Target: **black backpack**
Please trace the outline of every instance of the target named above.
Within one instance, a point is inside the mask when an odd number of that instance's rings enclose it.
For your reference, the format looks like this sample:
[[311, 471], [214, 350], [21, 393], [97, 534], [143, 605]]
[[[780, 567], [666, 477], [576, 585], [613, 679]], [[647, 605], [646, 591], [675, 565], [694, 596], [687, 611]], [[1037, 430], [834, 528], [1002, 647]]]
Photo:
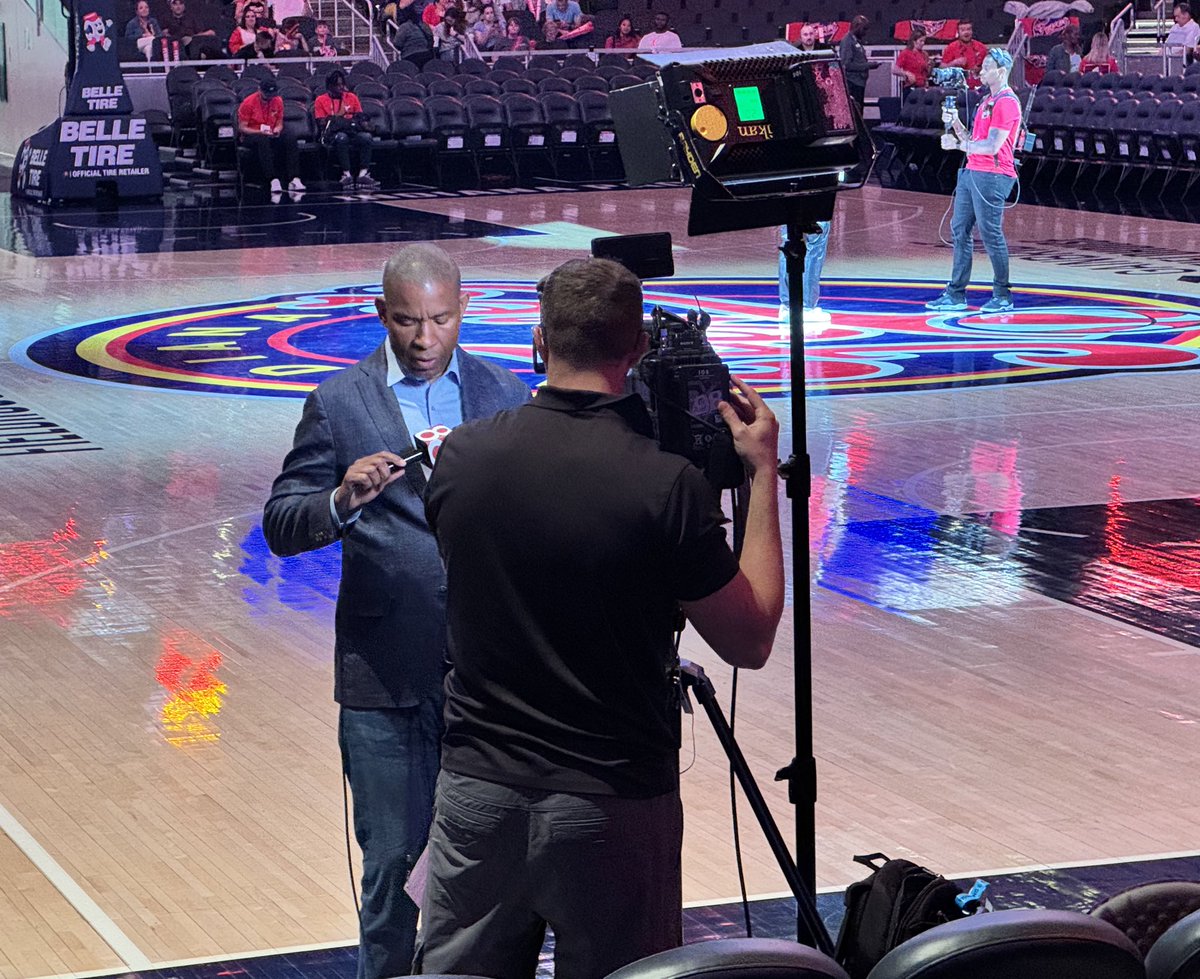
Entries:
[[873, 869], [871, 876], [847, 887], [844, 900], [846, 910], [835, 950], [835, 957], [853, 979], [863, 979], [886, 953], [910, 938], [937, 925], [968, 916], [955, 900], [963, 892], [952, 882], [908, 860], [888, 858], [881, 853], [853, 857], [854, 861]]

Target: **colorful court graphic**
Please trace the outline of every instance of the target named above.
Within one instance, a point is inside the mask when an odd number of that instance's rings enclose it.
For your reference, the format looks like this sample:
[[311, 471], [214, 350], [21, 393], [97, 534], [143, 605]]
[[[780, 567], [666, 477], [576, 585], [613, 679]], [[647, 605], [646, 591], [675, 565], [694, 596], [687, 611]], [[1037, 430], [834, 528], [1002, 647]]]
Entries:
[[[1015, 287], [1016, 311], [1008, 314], [930, 313], [923, 306], [942, 286], [931, 282], [830, 279], [822, 283], [822, 304], [832, 317], [829, 324], [805, 328], [807, 390], [810, 395], [913, 391], [1075, 378], [1120, 371], [1200, 368], [1200, 303], [1188, 298], [1123, 290]], [[374, 306], [379, 286], [347, 286], [326, 291], [268, 296], [232, 303], [158, 311], [63, 327], [27, 340], [12, 350], [13, 359], [30, 367], [93, 381], [235, 396], [302, 397], [322, 379], [366, 356], [385, 336]], [[789, 327], [780, 321], [775, 280], [766, 278], [683, 278], [646, 284], [645, 302], [681, 315], [698, 304], [712, 316], [709, 338], [724, 361], [769, 396], [789, 393]], [[533, 386], [541, 380], [529, 367], [530, 331], [538, 316], [534, 281], [469, 281], [463, 284], [471, 298], [460, 341], [467, 350], [509, 367]], [[968, 298], [976, 306], [989, 297], [981, 290]]]

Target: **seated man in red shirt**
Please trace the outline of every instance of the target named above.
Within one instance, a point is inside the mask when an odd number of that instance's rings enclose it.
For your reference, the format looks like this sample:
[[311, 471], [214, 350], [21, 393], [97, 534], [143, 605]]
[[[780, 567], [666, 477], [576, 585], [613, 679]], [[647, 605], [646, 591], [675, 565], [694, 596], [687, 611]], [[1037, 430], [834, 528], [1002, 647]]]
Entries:
[[[316, 98], [313, 110], [322, 144], [334, 150], [342, 170], [341, 185], [347, 189], [355, 185], [362, 189], [376, 189], [379, 185], [370, 173], [373, 147], [373, 136], [363, 125], [364, 118], [361, 104], [356, 95], [345, 88], [345, 73], [340, 69], [333, 69], [326, 78], [326, 92]], [[356, 178], [351, 166], [351, 148], [357, 153], [359, 165]]]
[[980, 83], [980, 70], [988, 49], [984, 44], [973, 38], [973, 26], [970, 20], [959, 20], [956, 39], [950, 42], [943, 51], [941, 67], [963, 67], [970, 88], [977, 88]]
[[299, 153], [296, 139], [284, 133], [283, 124], [284, 108], [282, 99], [278, 94], [278, 84], [274, 78], [265, 78], [260, 83], [260, 91], [247, 97], [238, 108], [237, 121], [241, 142], [254, 153], [265, 178], [270, 181], [270, 192], [276, 201], [282, 193], [280, 174], [289, 179], [288, 190], [294, 194], [303, 193], [306, 188], [299, 178]]

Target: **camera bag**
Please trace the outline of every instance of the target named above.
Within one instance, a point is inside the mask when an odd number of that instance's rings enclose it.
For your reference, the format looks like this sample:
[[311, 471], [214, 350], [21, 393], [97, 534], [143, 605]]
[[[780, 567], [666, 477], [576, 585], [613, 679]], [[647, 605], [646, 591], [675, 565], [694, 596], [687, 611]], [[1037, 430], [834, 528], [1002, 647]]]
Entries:
[[905, 859], [890, 859], [881, 853], [854, 856], [854, 861], [873, 869], [870, 876], [846, 888], [844, 900], [846, 911], [836, 944], [835, 957], [853, 979], [863, 979], [886, 953], [910, 938], [937, 925], [968, 916], [956, 900], [962, 892], [959, 887], [940, 875]]

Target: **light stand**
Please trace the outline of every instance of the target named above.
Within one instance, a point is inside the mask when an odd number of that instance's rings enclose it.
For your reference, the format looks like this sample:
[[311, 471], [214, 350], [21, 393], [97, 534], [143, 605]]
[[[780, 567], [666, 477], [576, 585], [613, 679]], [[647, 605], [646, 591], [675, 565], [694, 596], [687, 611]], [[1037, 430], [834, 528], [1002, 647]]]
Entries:
[[775, 778], [786, 782], [797, 825], [794, 862], [715, 700], [715, 694], [703, 672], [689, 666], [680, 678], [704, 706], [797, 903], [797, 939], [831, 955], [832, 944], [815, 907], [815, 818], [816, 780], [812, 725], [811, 624], [808, 559], [809, 460], [806, 448], [805, 372], [802, 316], [804, 233], [815, 221], [831, 219], [836, 190], [863, 185], [876, 156], [868, 131], [849, 98], [839, 62], [832, 54], [803, 54], [784, 41], [741, 48], [644, 57], [659, 68], [658, 76], [641, 85], [617, 90], [610, 94], [610, 107], [628, 182], [635, 186], [666, 179], [693, 186], [688, 231], [692, 235], [787, 225], [789, 241], [784, 250], [789, 292], [792, 454], [780, 467], [790, 505], [792, 554], [795, 755]]

